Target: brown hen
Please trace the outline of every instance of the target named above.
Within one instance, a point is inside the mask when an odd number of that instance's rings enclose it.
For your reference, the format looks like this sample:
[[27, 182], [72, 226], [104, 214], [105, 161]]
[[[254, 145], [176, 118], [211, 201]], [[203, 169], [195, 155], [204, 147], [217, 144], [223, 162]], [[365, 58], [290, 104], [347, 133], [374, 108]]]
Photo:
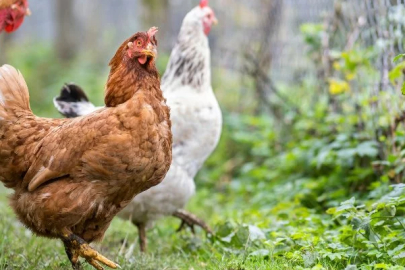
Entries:
[[159, 183], [164, 177], [171, 163], [171, 153], [172, 139], [170, 128], [169, 110], [162, 95], [158, 73], [155, 66], [156, 49], [155, 28], [151, 28], [148, 32], [141, 32], [132, 36], [121, 45], [110, 63], [110, 73], [106, 86], [106, 107], [83, 117], [59, 120], [36, 117], [30, 109], [28, 89], [22, 75], [13, 67], [6, 65], [0, 68], [0, 179], [6, 187], [14, 189], [15, 193], [11, 197], [11, 204], [21, 222], [38, 235], [48, 237], [61, 239], [74, 269], [80, 269], [79, 257], [83, 257], [97, 269], [102, 269], [98, 261], [115, 269], [117, 265], [101, 255], [89, 246], [90, 242], [101, 239], [114, 216], [130, 202], [135, 195]]

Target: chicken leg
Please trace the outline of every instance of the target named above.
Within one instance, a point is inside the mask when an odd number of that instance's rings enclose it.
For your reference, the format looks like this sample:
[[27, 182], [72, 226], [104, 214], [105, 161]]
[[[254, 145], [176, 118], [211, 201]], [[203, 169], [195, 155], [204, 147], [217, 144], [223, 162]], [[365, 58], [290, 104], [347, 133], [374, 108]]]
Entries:
[[79, 257], [83, 257], [88, 263], [98, 270], [103, 270], [104, 268], [97, 262], [99, 262], [109, 267], [114, 269], [119, 268], [119, 265], [113, 262], [105, 257], [89, 246], [83, 239], [72, 233], [68, 233], [63, 235], [62, 239], [65, 246], [65, 250], [74, 270], [81, 270], [81, 265], [79, 261]]
[[145, 224], [143, 223], [134, 223], [134, 224], [138, 229], [138, 233], [140, 249], [141, 252], [146, 252], [147, 246], [146, 228]]
[[200, 227], [204, 230], [207, 232], [205, 233], [213, 234], [212, 230], [211, 229], [205, 222], [194, 215], [182, 209], [177, 209], [173, 214], [173, 216], [178, 218], [182, 221], [180, 226], [177, 230], [177, 232], [178, 232], [184, 229], [186, 225], [190, 228], [193, 234], [195, 233], [194, 226], [196, 225]]

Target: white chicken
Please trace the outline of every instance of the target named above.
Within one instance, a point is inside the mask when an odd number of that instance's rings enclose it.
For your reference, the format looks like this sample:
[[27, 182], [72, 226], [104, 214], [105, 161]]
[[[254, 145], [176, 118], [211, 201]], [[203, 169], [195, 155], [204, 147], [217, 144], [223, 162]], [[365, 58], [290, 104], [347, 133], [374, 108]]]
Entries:
[[[173, 142], [173, 160], [170, 169], [162, 183], [136, 196], [130, 204], [118, 215], [122, 218], [129, 219], [138, 227], [141, 252], [146, 250], [146, 228], [151, 226], [160, 217], [173, 215], [181, 219], [182, 223], [179, 229], [187, 225], [193, 229], [193, 225], [201, 226], [205, 230], [211, 234], [209, 227], [201, 220], [183, 209], [195, 192], [194, 178], [219, 141], [222, 125], [222, 116], [220, 108], [211, 86], [210, 51], [207, 35], [217, 20], [213, 11], [208, 5], [208, 0], [201, 0], [200, 5], [192, 9], [184, 18], [177, 41], [172, 51], [166, 71], [162, 78], [161, 87], [171, 111]], [[61, 96], [54, 99], [55, 106], [65, 117], [72, 117], [84, 115], [97, 108], [89, 102], [83, 91], [72, 83], [63, 87]]]

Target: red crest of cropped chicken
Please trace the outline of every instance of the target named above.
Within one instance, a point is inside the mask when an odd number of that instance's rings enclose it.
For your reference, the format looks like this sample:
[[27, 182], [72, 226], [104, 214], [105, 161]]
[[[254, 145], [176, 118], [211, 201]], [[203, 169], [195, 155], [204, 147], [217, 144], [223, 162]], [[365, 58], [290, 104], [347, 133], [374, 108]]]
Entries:
[[13, 32], [19, 28], [23, 22], [25, 17], [26, 16], [31, 14], [29, 9], [27, 0], [0, 0], [0, 34], [3, 30], [9, 33]]

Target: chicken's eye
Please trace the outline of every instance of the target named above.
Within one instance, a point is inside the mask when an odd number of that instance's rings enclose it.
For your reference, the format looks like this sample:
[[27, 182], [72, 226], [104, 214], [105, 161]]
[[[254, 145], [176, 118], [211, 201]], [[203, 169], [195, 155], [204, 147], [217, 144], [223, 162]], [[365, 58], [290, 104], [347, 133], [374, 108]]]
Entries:
[[136, 44], [138, 47], [142, 46], [142, 41], [141, 40], [137, 40], [136, 43]]

